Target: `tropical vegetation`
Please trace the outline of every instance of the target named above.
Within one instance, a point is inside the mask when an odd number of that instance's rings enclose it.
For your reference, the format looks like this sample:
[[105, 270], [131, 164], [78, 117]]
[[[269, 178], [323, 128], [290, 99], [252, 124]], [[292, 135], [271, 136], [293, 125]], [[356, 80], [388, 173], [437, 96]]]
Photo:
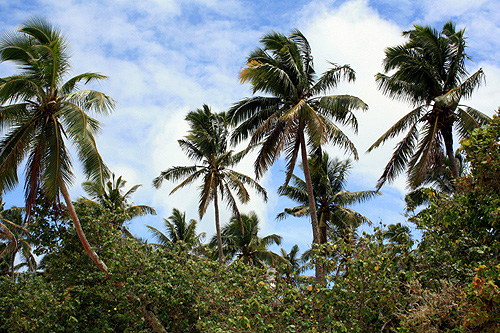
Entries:
[[[327, 242], [328, 238], [333, 241], [339, 237], [345, 237], [364, 223], [371, 224], [371, 220], [347, 206], [364, 202], [379, 194], [381, 192], [370, 190], [351, 192], [345, 189], [347, 182], [347, 178], [352, 167], [352, 164], [350, 160], [340, 161], [337, 159], [331, 159], [327, 153], [324, 153], [320, 156], [313, 156], [308, 159], [309, 168], [313, 172], [311, 177], [314, 193], [315, 193], [316, 213], [319, 223], [320, 236], [319, 243], [323, 244]], [[292, 185], [278, 187], [278, 194], [285, 196], [301, 204], [295, 207], [285, 209], [282, 213], [278, 214], [277, 218], [282, 219], [288, 216], [292, 216], [299, 217], [311, 214], [307, 190], [307, 186], [304, 181], [295, 175], [291, 177]]]
[[[27, 267], [30, 272], [36, 271], [37, 263], [30, 243], [28, 239], [30, 233], [25, 229], [26, 224], [23, 214], [24, 210], [19, 207], [12, 207], [6, 210], [3, 209], [4, 204], [0, 199], [0, 237], [3, 241], [1, 250], [0, 251], [0, 266], [4, 274], [8, 274], [9, 270], [13, 280], [14, 278], [15, 271], [23, 267]], [[16, 256], [18, 253], [22, 255], [23, 260], [24, 261], [16, 265]]]
[[[243, 233], [240, 226], [240, 222], [238, 216], [233, 216], [228, 224], [223, 227], [221, 233], [223, 246], [222, 251], [225, 257], [230, 261], [238, 261], [253, 265], [258, 267], [275, 266], [279, 263], [284, 261], [283, 258], [268, 249], [268, 247], [274, 244], [279, 245], [281, 244], [282, 237], [276, 234], [273, 234], [262, 237], [258, 235], [260, 229], [258, 216], [253, 211], [248, 214], [242, 214], [240, 217], [243, 223]], [[213, 236], [209, 244], [210, 247], [215, 248], [218, 246], [217, 236]]]
[[[265, 96], [242, 99], [227, 112], [215, 113], [206, 105], [187, 114], [188, 134], [177, 142], [194, 165], [169, 167], [152, 181], [157, 189], [166, 181], [176, 182], [172, 193], [197, 182], [199, 196], [198, 215], [201, 219], [213, 202], [216, 232], [205, 245], [205, 233], [198, 233], [199, 221], [185, 217], [194, 213], [173, 208], [169, 218], [146, 217], [163, 224], [165, 231], [149, 225], [154, 242], [133, 236], [124, 226], [134, 217], [155, 214], [154, 208], [130, 202], [139, 185], [127, 189], [125, 180], [109, 172], [96, 148], [95, 139], [100, 123], [87, 113], [105, 114], [113, 109], [114, 100], [95, 90], [79, 90], [78, 85], [106, 78], [100, 74], [84, 73], [66, 81], [70, 63], [65, 40], [59, 30], [43, 19], [28, 20], [19, 31], [0, 38], [0, 61], [16, 63], [18, 74], [0, 79], [0, 197], [18, 184], [18, 167], [25, 166], [25, 208], [9, 206], [0, 199], [0, 332], [442, 332], [499, 332], [500, 324], [500, 110], [491, 120], [476, 110], [458, 104], [461, 98], [469, 97], [484, 79], [483, 71], [467, 75], [464, 30], [457, 31], [450, 21], [441, 31], [419, 26], [404, 34], [409, 41], [386, 50], [385, 72], [376, 79], [385, 94], [411, 102], [416, 107], [372, 145], [371, 150], [404, 131], [410, 131], [397, 147], [377, 187], [393, 179], [404, 170], [408, 171], [407, 222], [380, 221], [373, 229], [360, 204], [380, 194], [377, 190], [352, 191], [347, 177], [354, 164], [326, 153], [329, 142], [357, 155], [355, 147], [339, 126], [358, 127], [353, 111], [367, 108], [361, 100], [352, 96], [322, 96], [344, 79], [354, 81], [354, 71], [348, 66], [335, 66], [318, 78], [314, 72], [310, 45], [298, 30], [287, 36], [273, 31], [262, 38], [262, 46], [250, 54], [240, 78]], [[259, 179], [283, 152], [286, 156], [286, 178], [278, 193], [296, 203], [278, 216], [311, 216], [313, 231], [313, 246], [301, 254], [297, 245], [274, 252], [286, 237], [260, 234], [260, 229], [272, 222], [265, 210], [247, 213], [242, 210], [252, 190], [266, 199], [267, 191], [252, 178], [235, 170], [256, 149], [255, 176]], [[67, 190], [73, 178], [68, 146], [73, 145], [88, 180], [81, 185], [89, 197], [71, 201]], [[221, 227], [219, 204], [225, 202], [232, 217]], [[459, 150], [453, 152], [453, 127], [462, 138]], [[304, 180], [293, 172], [300, 151]], [[249, 144], [242, 152], [234, 152], [230, 143]], [[420, 203], [427, 203], [420, 211], [412, 210]], [[286, 238], [297, 231], [288, 228]], [[309, 276], [314, 265], [316, 276]]]

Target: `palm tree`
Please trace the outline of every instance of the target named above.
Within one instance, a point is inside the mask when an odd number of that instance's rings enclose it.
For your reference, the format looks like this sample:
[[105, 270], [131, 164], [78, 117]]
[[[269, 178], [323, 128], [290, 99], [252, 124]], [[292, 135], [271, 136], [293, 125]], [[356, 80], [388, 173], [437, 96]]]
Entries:
[[114, 101], [103, 93], [93, 90], [78, 90], [78, 85], [100, 80], [107, 77], [96, 73], [83, 73], [63, 82], [70, 68], [66, 41], [59, 31], [45, 20], [35, 18], [27, 21], [18, 32], [4, 35], [0, 42], [0, 61], [11, 61], [19, 67], [20, 74], [0, 78], [0, 128], [4, 129], [5, 135], [0, 141], [0, 193], [13, 188], [18, 182], [17, 168], [25, 161], [25, 184], [26, 214], [30, 217], [38, 192], [53, 201], [57, 201], [60, 193], [64, 198], [79, 237], [87, 253], [102, 271], [107, 273], [107, 268], [89, 244], [82, 229], [67, 189], [73, 177], [70, 158], [66, 145], [69, 141], [75, 148], [88, 179], [102, 182], [107, 170], [97, 150], [94, 136], [100, 129], [100, 123], [86, 113], [108, 114], [114, 107]]
[[[273, 95], [269, 97], [257, 96], [246, 98], [235, 104], [230, 111], [231, 121], [237, 126], [232, 137], [234, 144], [250, 136], [250, 145], [261, 143], [260, 150], [254, 165], [257, 179], [278, 159], [282, 152], [286, 154], [287, 163], [285, 185], [290, 181], [299, 152], [303, 161], [307, 161], [306, 135], [309, 147], [317, 148], [329, 141], [352, 153], [357, 158], [357, 152], [353, 144], [334, 122], [350, 126], [357, 132], [358, 124], [352, 110], [367, 110], [367, 105], [357, 97], [347, 95], [327, 96], [319, 96], [336, 87], [340, 80], [355, 81], [355, 73], [349, 65], [339, 66], [332, 64], [333, 67], [318, 78], [314, 70], [310, 46], [307, 40], [300, 31], [295, 30], [288, 37], [275, 31], [265, 35], [261, 40], [263, 48], [258, 48], [250, 54], [240, 76], [242, 83], [249, 81], [252, 85], [254, 94], [258, 92]], [[315, 210], [314, 195], [307, 163], [304, 163], [304, 173], [311, 207]], [[314, 243], [319, 243], [319, 233], [317, 217], [311, 214]], [[317, 276], [323, 274], [317, 270]]]
[[213, 114], [208, 106], [204, 105], [201, 109], [189, 112], [186, 118], [190, 125], [189, 135], [178, 141], [180, 146], [190, 158], [197, 162], [202, 162], [202, 165], [186, 166], [176, 166], [163, 171], [153, 182], [154, 187], [159, 188], [164, 180], [177, 181], [183, 179], [181, 183], [172, 190], [171, 194], [201, 178], [203, 179], [200, 189], [199, 211], [200, 220], [204, 215], [209, 205], [213, 200], [215, 211], [215, 218], [219, 250], [219, 263], [223, 262], [222, 244], [219, 215], [219, 198], [225, 199], [228, 205], [235, 215], [239, 217], [239, 212], [233, 190], [242, 203], [248, 202], [250, 197], [245, 185], [248, 185], [254, 189], [267, 201], [266, 191], [254, 179], [230, 169], [244, 157], [248, 150], [237, 153], [227, 149], [229, 132], [227, 118], [225, 113]]
[[386, 49], [384, 63], [385, 73], [395, 70], [392, 75], [377, 73], [376, 80], [381, 91], [390, 97], [407, 102], [416, 107], [403, 117], [378, 139], [367, 151], [373, 150], [388, 140], [406, 131], [405, 137], [398, 143], [392, 156], [377, 184], [379, 190], [386, 181], [392, 182], [402, 171], [407, 170], [409, 188], [413, 189], [421, 185], [430, 170], [438, 168], [443, 164], [444, 156], [448, 157], [454, 180], [459, 176], [453, 148], [453, 128], [460, 139], [473, 129], [489, 122], [490, 118], [477, 110], [460, 104], [460, 99], [470, 97], [475, 89], [480, 86], [484, 79], [482, 68], [469, 76], [465, 66], [465, 60], [469, 58], [465, 52], [466, 44], [463, 30], [456, 31], [455, 25], [448, 21], [440, 32], [428, 26], [422, 27], [415, 25], [413, 29], [402, 34], [409, 39], [406, 43]]
[[181, 246], [189, 251], [201, 248], [201, 244], [206, 234], [204, 232], [199, 234], [196, 233], [197, 221], [193, 219], [186, 223], [186, 212], [181, 213], [178, 209], [174, 208], [171, 215], [168, 219], [164, 219], [167, 235], [160, 231], [158, 229], [148, 225], [148, 227], [159, 244], [158, 245], [171, 248], [175, 246]]
[[116, 178], [114, 172], [111, 177], [103, 187], [100, 182], [92, 181], [87, 181], [81, 184], [84, 190], [95, 202], [111, 212], [115, 216], [115, 220], [110, 222], [121, 229], [124, 222], [128, 221], [138, 216], [150, 215], [156, 215], [156, 211], [152, 207], [145, 205], [133, 205], [129, 203], [131, 197], [141, 185], [136, 185], [129, 189], [127, 192], [123, 193], [124, 189], [126, 185], [126, 181], [120, 177]]
[[[9, 263], [12, 279], [14, 279], [15, 270], [23, 266], [28, 266], [28, 271], [35, 272], [37, 265], [30, 243], [28, 241], [29, 232], [24, 227], [25, 224], [23, 214], [24, 209], [19, 207], [12, 207], [6, 210], [3, 210], [3, 202], [0, 211], [0, 239], [5, 241], [2, 251], [0, 251], [0, 258], [3, 258], [8, 265]], [[21, 254], [24, 262], [19, 265], [15, 265], [16, 257], [19, 252]]]
[[[345, 190], [348, 176], [352, 167], [350, 160], [340, 161], [337, 159], [331, 159], [327, 153], [323, 153], [318, 156], [314, 156], [309, 159], [309, 163], [312, 174], [311, 178], [315, 196], [316, 215], [319, 221], [320, 235], [319, 244], [323, 244], [327, 242], [328, 229], [336, 237], [344, 237], [354, 230], [363, 223], [371, 223], [368, 218], [346, 206], [354, 204], [364, 202], [380, 194], [380, 192], [371, 190], [352, 192]], [[299, 207], [287, 208], [281, 213], [276, 217], [281, 220], [289, 215], [299, 217], [311, 214], [306, 183], [297, 176], [292, 175], [292, 186], [281, 186], [278, 190], [279, 194], [287, 197], [299, 203]]]
[[[228, 224], [222, 228], [222, 248], [224, 255], [230, 260], [234, 259], [249, 264], [260, 267], [264, 267], [266, 263], [272, 266], [285, 262], [284, 258], [266, 248], [273, 244], [280, 245], [282, 237], [275, 234], [268, 235], [262, 238], [258, 236], [259, 228], [259, 220], [255, 212], [249, 214], [241, 214], [241, 218], [244, 226], [244, 232], [243, 234], [239, 222], [239, 217], [233, 216]], [[209, 244], [210, 247], [215, 248], [218, 243], [217, 236], [214, 236]]]
[[304, 266], [301, 265], [302, 261], [298, 254], [299, 253], [299, 249], [298, 245], [294, 245], [288, 253], [282, 247], [280, 251], [282, 256], [286, 262], [286, 265], [282, 266], [278, 271], [282, 274], [285, 281], [290, 284], [295, 285], [297, 284], [297, 277], [299, 277], [301, 272], [304, 270]]
[[399, 245], [404, 245], [408, 244], [410, 249], [414, 242], [412, 241], [411, 232], [410, 228], [406, 225], [403, 225], [400, 223], [389, 225], [387, 230], [383, 232], [383, 237], [390, 242]]

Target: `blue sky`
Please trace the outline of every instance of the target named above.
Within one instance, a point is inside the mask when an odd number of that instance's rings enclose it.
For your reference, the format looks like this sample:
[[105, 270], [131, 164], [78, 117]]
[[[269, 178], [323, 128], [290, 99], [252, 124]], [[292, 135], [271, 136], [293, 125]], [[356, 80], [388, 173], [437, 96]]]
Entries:
[[[146, 223], [162, 229], [162, 218], [169, 216], [174, 207], [187, 212], [187, 218], [197, 218], [197, 186], [169, 196], [173, 184], [165, 184], [159, 191], [152, 188], [151, 181], [163, 170], [175, 165], [186, 165], [190, 163], [180, 150], [176, 141], [186, 134], [185, 113], [207, 104], [217, 111], [226, 110], [231, 104], [251, 94], [249, 85], [239, 85], [238, 74], [249, 52], [257, 46], [260, 37], [271, 30], [287, 33], [296, 27], [310, 40], [317, 73], [328, 69], [328, 61], [340, 64], [350, 64], [357, 72], [357, 83], [340, 85], [332, 94], [352, 94], [364, 100], [371, 107], [367, 112], [357, 114], [360, 125], [358, 136], [346, 130], [360, 151], [360, 160], [354, 164], [348, 188], [353, 191], [373, 188], [390, 156], [396, 140], [369, 154], [363, 153], [392, 124], [409, 110], [409, 106], [386, 98], [375, 88], [374, 75], [381, 70], [384, 49], [402, 42], [401, 32], [415, 25], [431, 25], [439, 29], [445, 21], [452, 20], [461, 28], [465, 27], [472, 62], [468, 63], [470, 73], [483, 67], [488, 83], [479, 89], [473, 98], [463, 102], [492, 116], [499, 105], [500, 88], [500, 4], [496, 1], [445, 0], [441, 1], [382, 0], [378, 1], [305, 1], [198, 0], [178, 1], [171, 0], [117, 1], [80, 0], [16, 1], [0, 0], [1, 32], [12, 31], [30, 16], [44, 16], [59, 27], [68, 38], [72, 56], [73, 74], [94, 71], [108, 75], [110, 79], [95, 87], [118, 101], [117, 109], [110, 117], [102, 118], [103, 132], [98, 138], [99, 150], [112, 171], [128, 180], [128, 185], [143, 184], [134, 197], [134, 203], [151, 205], [159, 212], [158, 216], [134, 220], [129, 226], [133, 233], [147, 238]], [[245, 212], [255, 210], [261, 220], [263, 233], [278, 233], [284, 237], [283, 247], [288, 251], [296, 242], [304, 251], [312, 240], [310, 224], [307, 219], [293, 219], [277, 222], [273, 219], [283, 208], [294, 204], [276, 196], [276, 189], [283, 181], [282, 162], [278, 162], [261, 180], [269, 193], [269, 203], [264, 203], [256, 198], [240, 209]], [[395, 183], [382, 187], [383, 196], [355, 208], [373, 221], [388, 224], [405, 221], [403, 203], [405, 180], [403, 175]], [[209, 210], [199, 225], [199, 231], [206, 231], [210, 237], [214, 231], [213, 210]], [[83, 194], [80, 184], [83, 180], [75, 160], [76, 177], [70, 192], [74, 199]], [[22, 186], [4, 197], [7, 205], [21, 205]], [[253, 176], [252, 161], [250, 156], [238, 167], [239, 171]], [[6, 64], [0, 64], [0, 76], [8, 75], [14, 69]], [[340, 158], [349, 157], [329, 145], [325, 150]], [[229, 213], [222, 208], [222, 221], [228, 221]]]

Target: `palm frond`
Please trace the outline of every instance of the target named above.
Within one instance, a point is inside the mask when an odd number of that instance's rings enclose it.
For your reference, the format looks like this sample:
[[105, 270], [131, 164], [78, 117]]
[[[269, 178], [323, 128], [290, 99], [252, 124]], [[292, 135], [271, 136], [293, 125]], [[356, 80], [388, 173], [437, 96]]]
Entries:
[[93, 81], [97, 81], [107, 79], [108, 77], [104, 75], [97, 73], [93, 73], [89, 72], [87, 73], [83, 73], [76, 76], [70, 79], [64, 84], [61, 87], [60, 92], [65, 95], [70, 93], [74, 91], [77, 87], [78, 83], [82, 82], [83, 80], [83, 84], [87, 84]]
[[77, 105], [81, 108], [85, 110], [92, 111], [98, 114], [108, 115], [114, 110], [116, 102], [112, 98], [105, 94], [101, 92], [92, 90], [82, 90], [78, 91], [75, 91], [67, 94], [64, 99], [64, 103], [71, 103]]
[[336, 88], [340, 81], [354, 82], [356, 78], [354, 70], [348, 65], [339, 66], [333, 63], [330, 63], [333, 67], [322, 74], [322, 75], [315, 84], [311, 87], [310, 91], [312, 95], [316, 95], [321, 93], [325, 93], [330, 90]]
[[376, 141], [366, 152], [370, 152], [374, 149], [378, 147], [386, 141], [397, 136], [398, 135], [409, 128], [415, 128], [415, 124], [419, 121], [424, 110], [424, 106], [419, 106], [407, 114], [399, 120]]
[[414, 124], [410, 129], [405, 137], [398, 143], [390, 160], [384, 169], [382, 176], [378, 180], [376, 186], [376, 190], [380, 189], [386, 181], [393, 181], [400, 173], [404, 171], [408, 163], [413, 155], [414, 150], [416, 146], [419, 135], [417, 124]]
[[169, 180], [176, 181], [185, 177], [193, 176], [193, 174], [198, 174], [200, 167], [196, 166], [176, 166], [161, 172], [160, 175], [153, 180], [153, 186], [158, 189], [162, 184], [164, 180], [171, 181]]
[[153, 234], [154, 238], [158, 241], [160, 245], [165, 246], [171, 246], [172, 244], [172, 242], [167, 236], [157, 229], [151, 226], [147, 225], [147, 226], [152, 234]]

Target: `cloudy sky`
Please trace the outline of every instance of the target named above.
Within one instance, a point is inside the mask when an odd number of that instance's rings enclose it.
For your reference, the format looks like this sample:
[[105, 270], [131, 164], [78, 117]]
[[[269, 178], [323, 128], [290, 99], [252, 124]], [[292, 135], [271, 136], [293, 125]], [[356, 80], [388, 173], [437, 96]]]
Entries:
[[[403, 42], [402, 31], [412, 28], [413, 24], [434, 26], [439, 29], [447, 20], [453, 20], [459, 28], [465, 28], [472, 60], [467, 65], [470, 73], [482, 67], [486, 74], [486, 85], [477, 90], [472, 99], [463, 102], [491, 116], [500, 104], [500, 25], [500, 2], [493, 0], [451, 0], [435, 1], [391, 0], [369, 1], [280, 0], [274, 1], [244, 0], [120, 0], [112, 1], [90, 0], [72, 0], [20, 1], [0, 0], [0, 33], [15, 30], [29, 17], [42, 16], [58, 26], [68, 39], [72, 56], [73, 74], [90, 71], [100, 72], [110, 77], [96, 88], [112, 97], [118, 102], [116, 110], [110, 117], [102, 118], [103, 130], [98, 139], [99, 150], [112, 171], [126, 179], [129, 185], [143, 184], [133, 198], [134, 204], [151, 204], [157, 211], [159, 216], [136, 219], [129, 224], [132, 232], [142, 237], [149, 237], [145, 224], [162, 228], [162, 218], [169, 216], [174, 207], [187, 212], [187, 218], [197, 218], [197, 185], [168, 196], [173, 184], [165, 183], [160, 190], [153, 189], [151, 182], [161, 171], [176, 165], [190, 165], [175, 141], [186, 134], [187, 126], [184, 120], [186, 113], [207, 104], [215, 111], [227, 110], [233, 103], [251, 94], [250, 86], [239, 84], [238, 75], [249, 52], [259, 45], [259, 39], [271, 30], [287, 33], [296, 28], [302, 31], [311, 44], [316, 69], [319, 74], [330, 67], [329, 63], [348, 64], [357, 72], [357, 82], [340, 86], [331, 94], [349, 94], [361, 97], [369, 106], [368, 112], [356, 114], [360, 125], [358, 135], [347, 131], [360, 153], [360, 159], [353, 165], [348, 190], [372, 190], [390, 156], [396, 140], [369, 154], [363, 152], [398, 119], [409, 110], [409, 106], [386, 98], [375, 88], [374, 75], [380, 71], [385, 48]], [[287, 250], [295, 243], [305, 250], [313, 239], [308, 219], [275, 221], [276, 214], [294, 204], [276, 195], [276, 189], [283, 181], [283, 163], [279, 162], [260, 180], [269, 192], [269, 203], [264, 203], [256, 197], [240, 209], [244, 212], [255, 210], [261, 220], [263, 233], [278, 233], [284, 237], [283, 247]], [[382, 187], [383, 196], [355, 208], [376, 223], [381, 222], [388, 224], [406, 221], [402, 211], [406, 180], [401, 176], [394, 184]], [[205, 231], [211, 236], [214, 230], [213, 210], [209, 210], [199, 225], [199, 231]], [[4, 198], [8, 206], [21, 205], [22, 185]], [[83, 194], [80, 184], [83, 179], [77, 167], [75, 180], [71, 192], [74, 199]], [[253, 176], [252, 158], [248, 157], [237, 167], [239, 171]], [[12, 73], [13, 68], [7, 64], [0, 64], [0, 77]], [[327, 151], [341, 158], [349, 158], [332, 147], [326, 147]], [[229, 213], [223, 208], [222, 221], [228, 221]]]

